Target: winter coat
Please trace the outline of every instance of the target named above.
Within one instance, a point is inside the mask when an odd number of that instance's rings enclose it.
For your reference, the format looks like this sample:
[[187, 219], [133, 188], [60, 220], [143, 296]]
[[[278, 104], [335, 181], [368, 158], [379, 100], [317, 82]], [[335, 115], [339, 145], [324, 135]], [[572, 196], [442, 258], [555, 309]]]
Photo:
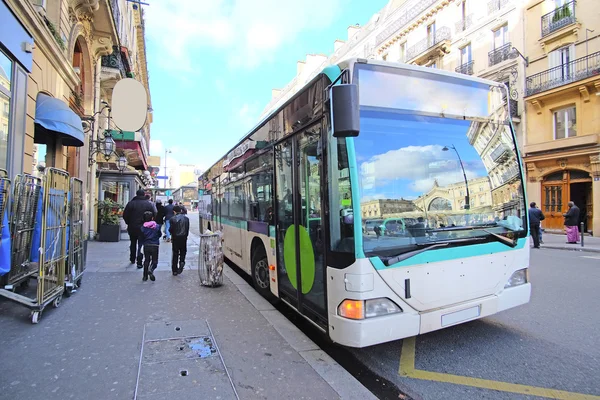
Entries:
[[159, 246], [160, 240], [162, 234], [159, 228], [159, 225], [154, 221], [144, 223], [141, 229], [142, 233], [142, 243], [144, 246], [148, 245], [152, 245]]
[[189, 234], [189, 218], [182, 214], [178, 214], [170, 219], [170, 226], [169, 230], [171, 234], [175, 237], [183, 237], [187, 238]]
[[155, 214], [153, 205], [143, 196], [136, 196], [127, 204], [124, 210], [123, 214], [123, 218], [125, 222], [128, 226], [128, 232], [132, 233], [139, 233], [144, 222], [143, 216], [146, 211], [152, 212], [154, 217]]

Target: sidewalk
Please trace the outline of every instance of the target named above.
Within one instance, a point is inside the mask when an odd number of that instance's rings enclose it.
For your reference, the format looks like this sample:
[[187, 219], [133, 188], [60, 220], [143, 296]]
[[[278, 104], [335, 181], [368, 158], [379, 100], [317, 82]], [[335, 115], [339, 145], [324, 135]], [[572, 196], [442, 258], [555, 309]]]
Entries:
[[82, 287], [56, 309], [46, 308], [38, 325], [32, 325], [25, 308], [0, 299], [0, 358], [0, 391], [4, 397], [16, 400], [81, 398], [92, 399], [136, 399], [144, 400], [173, 399], [375, 399], [373, 395], [260, 296], [233, 271], [226, 269], [223, 286], [214, 289], [199, 286], [197, 270], [198, 235], [189, 238], [186, 268], [181, 275], [173, 277], [170, 270], [170, 245], [162, 242], [155, 282], [142, 282], [142, 272], [128, 262], [128, 240], [112, 243], [90, 242]]
[[577, 251], [596, 252], [600, 253], [600, 238], [586, 235], [584, 238], [584, 247], [581, 247], [581, 243], [575, 244], [571, 244], [567, 243], [566, 236], [565, 234], [553, 234], [543, 232], [543, 244], [540, 244], [542, 248], [569, 250]]

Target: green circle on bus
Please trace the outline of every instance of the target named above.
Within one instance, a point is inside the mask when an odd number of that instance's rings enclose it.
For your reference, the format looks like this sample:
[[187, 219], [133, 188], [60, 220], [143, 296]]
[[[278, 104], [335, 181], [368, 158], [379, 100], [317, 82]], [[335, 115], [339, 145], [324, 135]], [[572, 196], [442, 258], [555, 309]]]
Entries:
[[[309, 293], [313, 286], [315, 278], [315, 260], [313, 246], [309, 235], [305, 227], [299, 225], [300, 258], [301, 266], [302, 288], [302, 293], [305, 294]], [[295, 289], [298, 290], [297, 279], [297, 271], [295, 247], [296, 247], [296, 235], [295, 226], [291, 225], [286, 231], [284, 239], [284, 258], [285, 268], [290, 282]]]

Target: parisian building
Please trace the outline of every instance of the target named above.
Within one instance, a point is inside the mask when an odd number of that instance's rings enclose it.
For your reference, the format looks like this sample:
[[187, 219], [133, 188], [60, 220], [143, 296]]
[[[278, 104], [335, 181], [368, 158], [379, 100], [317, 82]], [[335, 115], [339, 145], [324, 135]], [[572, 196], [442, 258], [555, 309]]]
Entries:
[[528, 60], [525, 94], [527, 109], [527, 131], [523, 154], [527, 172], [527, 191], [530, 201], [535, 201], [547, 216], [541, 225], [547, 230], [561, 231], [568, 202], [573, 201], [580, 209], [584, 230], [600, 237], [600, 151], [600, 10], [598, 2], [593, 0], [567, 1], [529, 1], [525, 10], [526, 53]]
[[150, 183], [143, 173], [146, 166], [142, 160], [148, 151], [152, 113], [148, 113], [146, 124], [140, 132], [115, 135], [115, 152], [108, 157], [101, 156], [97, 151], [108, 128], [108, 110], [102, 106], [110, 104], [112, 88], [118, 79], [132, 77], [139, 80], [148, 91], [148, 107], [151, 111], [145, 52], [143, 15], [140, 6], [123, 0], [1, 0], [0, 5], [0, 116], [0, 168], [7, 170], [10, 177], [25, 173], [39, 176], [44, 168], [53, 167], [68, 171], [71, 177], [82, 179], [84, 191], [84, 226], [92, 235], [96, 226], [95, 204], [104, 194], [98, 178], [98, 169], [103, 170], [102, 177], [119, 171], [117, 167], [119, 156], [128, 159], [123, 174], [134, 175], [129, 188], [130, 194]]

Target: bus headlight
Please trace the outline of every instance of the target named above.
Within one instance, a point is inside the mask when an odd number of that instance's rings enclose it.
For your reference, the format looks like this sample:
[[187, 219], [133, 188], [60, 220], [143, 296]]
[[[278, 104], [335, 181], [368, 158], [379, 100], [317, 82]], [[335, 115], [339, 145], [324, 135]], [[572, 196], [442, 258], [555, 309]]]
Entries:
[[529, 281], [528, 273], [528, 269], [526, 268], [524, 269], [518, 270], [514, 272], [507, 282], [504, 288], [508, 288], [525, 284]]
[[345, 318], [358, 320], [386, 315], [395, 313], [402, 312], [401, 308], [388, 298], [376, 298], [378, 299], [360, 300], [345, 299], [338, 307], [338, 314]]

